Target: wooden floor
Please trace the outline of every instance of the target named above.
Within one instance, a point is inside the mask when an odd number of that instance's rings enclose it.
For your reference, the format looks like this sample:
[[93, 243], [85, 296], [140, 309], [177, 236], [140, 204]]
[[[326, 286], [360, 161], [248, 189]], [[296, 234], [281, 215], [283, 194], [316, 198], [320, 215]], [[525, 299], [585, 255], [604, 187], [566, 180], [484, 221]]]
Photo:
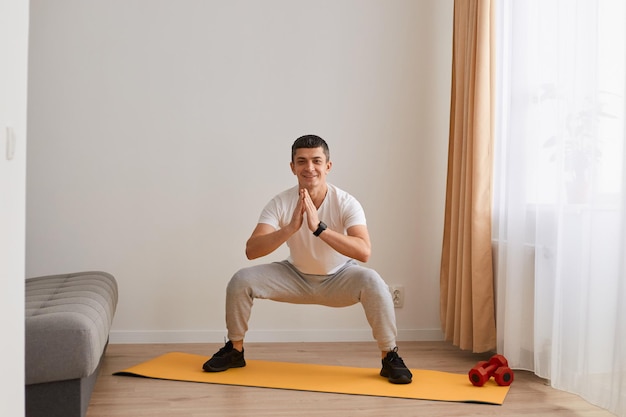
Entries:
[[[267, 416], [337, 416], [341, 417], [362, 416], [429, 416], [433, 417], [470, 416], [518, 416], [611, 417], [615, 415], [590, 404], [577, 396], [553, 389], [543, 380], [528, 372], [518, 371], [503, 406], [465, 403], [443, 402], [296, 391], [171, 381], [115, 376], [111, 374], [167, 352], [177, 351], [211, 356], [223, 344], [158, 344], [138, 345], [120, 344], [108, 346], [103, 366], [90, 402], [87, 417], [149, 416], [153, 417], [248, 416], [262, 417]], [[375, 343], [360, 342], [347, 344], [331, 343], [247, 343], [246, 348], [246, 359], [269, 360], [376, 368], [381, 364]], [[466, 374], [475, 363], [489, 357], [464, 352], [444, 342], [405, 342], [400, 344], [400, 354], [409, 368], [429, 369]]]

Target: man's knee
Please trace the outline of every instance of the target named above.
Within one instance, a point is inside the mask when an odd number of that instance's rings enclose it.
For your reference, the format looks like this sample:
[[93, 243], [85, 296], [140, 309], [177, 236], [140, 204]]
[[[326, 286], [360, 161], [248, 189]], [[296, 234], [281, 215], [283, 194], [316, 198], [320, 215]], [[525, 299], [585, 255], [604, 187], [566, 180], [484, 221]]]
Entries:
[[247, 267], [236, 272], [231, 278], [227, 286], [227, 294], [235, 294], [243, 292], [241, 291], [247, 292], [250, 287], [250, 274], [246, 272]]
[[388, 286], [379, 274], [374, 270], [370, 269], [366, 269], [362, 275], [361, 281], [362, 279], [363, 287], [367, 290], [377, 292], [388, 292]]

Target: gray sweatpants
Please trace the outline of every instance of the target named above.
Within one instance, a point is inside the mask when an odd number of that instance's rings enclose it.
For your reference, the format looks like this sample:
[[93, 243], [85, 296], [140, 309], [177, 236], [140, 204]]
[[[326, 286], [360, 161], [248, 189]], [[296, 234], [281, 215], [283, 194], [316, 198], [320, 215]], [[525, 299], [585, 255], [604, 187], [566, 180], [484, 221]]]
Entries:
[[226, 302], [226, 322], [229, 340], [236, 341], [243, 340], [246, 333], [254, 298], [299, 304], [317, 304], [332, 307], [346, 307], [360, 302], [364, 309], [366, 317], [372, 329], [372, 333], [381, 351], [391, 351], [396, 345], [396, 337], [397, 333], [394, 307], [387, 285], [375, 270], [358, 265], [355, 261], [350, 261], [341, 269], [333, 275], [310, 275], [299, 272], [293, 265], [285, 261], [243, 268], [234, 274], [227, 287]]

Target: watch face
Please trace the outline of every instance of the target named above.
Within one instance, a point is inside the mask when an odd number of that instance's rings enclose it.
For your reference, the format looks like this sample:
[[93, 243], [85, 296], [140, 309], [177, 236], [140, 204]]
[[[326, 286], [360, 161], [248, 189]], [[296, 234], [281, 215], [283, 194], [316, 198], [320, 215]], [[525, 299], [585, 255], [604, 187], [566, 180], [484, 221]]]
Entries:
[[320, 222], [317, 229], [313, 234], [316, 236], [318, 236], [327, 228], [326, 224], [321, 221]]

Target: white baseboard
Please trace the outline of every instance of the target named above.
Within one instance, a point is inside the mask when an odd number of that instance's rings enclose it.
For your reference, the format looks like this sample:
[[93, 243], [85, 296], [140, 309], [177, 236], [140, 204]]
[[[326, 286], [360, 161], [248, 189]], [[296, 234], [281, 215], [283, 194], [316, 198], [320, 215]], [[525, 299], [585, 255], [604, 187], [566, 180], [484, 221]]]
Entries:
[[[370, 329], [340, 330], [250, 330], [246, 336], [246, 342], [355, 342], [374, 341]], [[198, 331], [185, 330], [181, 331], [110, 331], [110, 344], [141, 344], [164, 343], [223, 343], [226, 336], [226, 331]], [[442, 331], [438, 329], [399, 329], [397, 341], [439, 341], [444, 340]]]

